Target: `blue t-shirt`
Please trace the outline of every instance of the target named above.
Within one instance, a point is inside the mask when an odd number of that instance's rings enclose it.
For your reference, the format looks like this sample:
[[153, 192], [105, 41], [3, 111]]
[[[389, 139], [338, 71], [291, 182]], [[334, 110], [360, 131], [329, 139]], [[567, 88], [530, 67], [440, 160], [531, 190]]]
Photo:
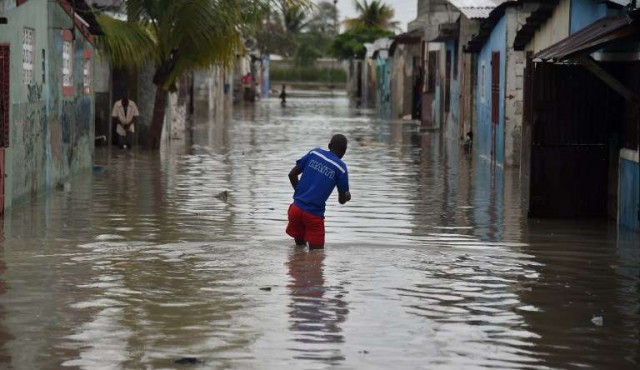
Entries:
[[326, 202], [336, 185], [339, 191], [348, 193], [349, 189], [347, 167], [344, 163], [337, 155], [329, 151], [316, 148], [307, 154], [296, 162], [297, 167], [302, 171], [302, 176], [294, 192], [294, 204], [303, 210], [317, 216], [324, 217]]

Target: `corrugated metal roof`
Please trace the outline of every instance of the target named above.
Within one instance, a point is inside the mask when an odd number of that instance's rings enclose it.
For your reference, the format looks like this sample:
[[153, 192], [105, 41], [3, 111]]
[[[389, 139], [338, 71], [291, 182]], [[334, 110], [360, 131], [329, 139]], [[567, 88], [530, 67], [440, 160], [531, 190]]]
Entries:
[[610, 17], [604, 18], [594, 23], [580, 31], [541, 51], [533, 57], [545, 61], [549, 60], [561, 62], [577, 55], [589, 53], [599, 49], [609, 42], [632, 35], [636, 32], [635, 28], [632, 24], [633, 22], [628, 16], [622, 16], [618, 17]]
[[505, 1], [506, 0], [448, 0], [450, 4], [454, 6], [466, 17], [470, 19], [482, 19], [487, 18], [492, 10]]

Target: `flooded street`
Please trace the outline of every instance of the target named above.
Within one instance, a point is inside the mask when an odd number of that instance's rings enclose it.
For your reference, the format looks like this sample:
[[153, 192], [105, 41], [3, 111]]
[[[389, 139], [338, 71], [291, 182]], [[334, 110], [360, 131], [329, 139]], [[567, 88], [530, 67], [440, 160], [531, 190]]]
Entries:
[[[6, 214], [0, 253], [0, 369], [97, 369], [184, 368], [189, 361], [196, 368], [306, 369], [477, 368], [638, 368], [640, 364], [640, 243], [637, 235], [603, 221], [528, 220], [523, 209], [518, 172], [494, 167], [445, 143], [439, 133], [417, 134], [415, 124], [376, 120], [372, 112], [353, 109], [344, 97], [290, 99], [285, 109], [274, 99], [236, 110], [230, 123], [215, 125], [199, 120], [193, 134], [194, 146], [178, 145], [160, 154], [96, 148], [96, 164], [105, 169], [77, 175], [67, 189], [57, 189]], [[343, 133], [351, 140], [344, 161], [349, 166], [352, 201], [341, 207], [335, 191], [326, 206], [327, 246], [323, 252], [299, 248], [283, 233], [292, 192], [287, 175], [297, 159], [315, 147], [325, 148], [334, 133]]]

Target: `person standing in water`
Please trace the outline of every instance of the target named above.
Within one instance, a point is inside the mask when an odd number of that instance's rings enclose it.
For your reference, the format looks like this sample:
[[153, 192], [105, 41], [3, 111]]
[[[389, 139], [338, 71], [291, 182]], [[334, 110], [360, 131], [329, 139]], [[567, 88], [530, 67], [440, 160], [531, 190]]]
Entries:
[[139, 116], [138, 106], [133, 101], [129, 99], [128, 91], [124, 91], [122, 99], [117, 101], [116, 102], [113, 107], [112, 116], [116, 122], [116, 131], [119, 137], [118, 144], [124, 149], [131, 148], [133, 141], [133, 136], [135, 131], [134, 122], [135, 118]]
[[[338, 200], [340, 204], [344, 204], [352, 199], [349, 189], [348, 172], [346, 164], [341, 160], [347, 149], [347, 138], [341, 134], [335, 134], [328, 145], [329, 151], [318, 148], [312, 150], [298, 160], [288, 175], [294, 191], [294, 202], [289, 206], [288, 215], [288, 224], [285, 233], [294, 238], [297, 245], [304, 245], [308, 242], [310, 250], [324, 248], [325, 240], [324, 214], [327, 200], [336, 186], [338, 190]], [[297, 178], [302, 174], [301, 179]]]

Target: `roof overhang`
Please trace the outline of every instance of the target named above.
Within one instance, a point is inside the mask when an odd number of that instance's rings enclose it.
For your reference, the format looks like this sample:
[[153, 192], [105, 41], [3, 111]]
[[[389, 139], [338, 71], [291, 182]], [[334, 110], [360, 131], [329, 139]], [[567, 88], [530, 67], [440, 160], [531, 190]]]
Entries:
[[595, 22], [582, 30], [535, 54], [533, 59], [549, 62], [555, 62], [559, 63], [589, 55], [594, 52], [613, 42], [633, 36], [638, 34], [638, 27], [637, 22], [625, 15], [616, 17], [607, 17]]
[[75, 26], [91, 44], [95, 44], [94, 36], [103, 35], [104, 33], [97, 20], [93, 12], [85, 0], [58, 0], [57, 2], [72, 20]]
[[423, 31], [420, 29], [416, 29], [411, 31], [395, 36], [389, 49], [390, 56], [394, 54], [396, 49], [399, 45], [409, 45], [418, 44], [421, 42], [423, 35]]
[[452, 22], [448, 23], [442, 23], [438, 25], [438, 32], [436, 37], [428, 41], [433, 42], [444, 42], [457, 39], [459, 35], [460, 26], [458, 22]]
[[534, 36], [537, 31], [552, 15], [560, 0], [543, 0], [539, 2], [538, 6], [526, 19], [524, 24], [517, 31], [513, 46], [514, 50], [520, 51], [524, 50], [526, 46]]

